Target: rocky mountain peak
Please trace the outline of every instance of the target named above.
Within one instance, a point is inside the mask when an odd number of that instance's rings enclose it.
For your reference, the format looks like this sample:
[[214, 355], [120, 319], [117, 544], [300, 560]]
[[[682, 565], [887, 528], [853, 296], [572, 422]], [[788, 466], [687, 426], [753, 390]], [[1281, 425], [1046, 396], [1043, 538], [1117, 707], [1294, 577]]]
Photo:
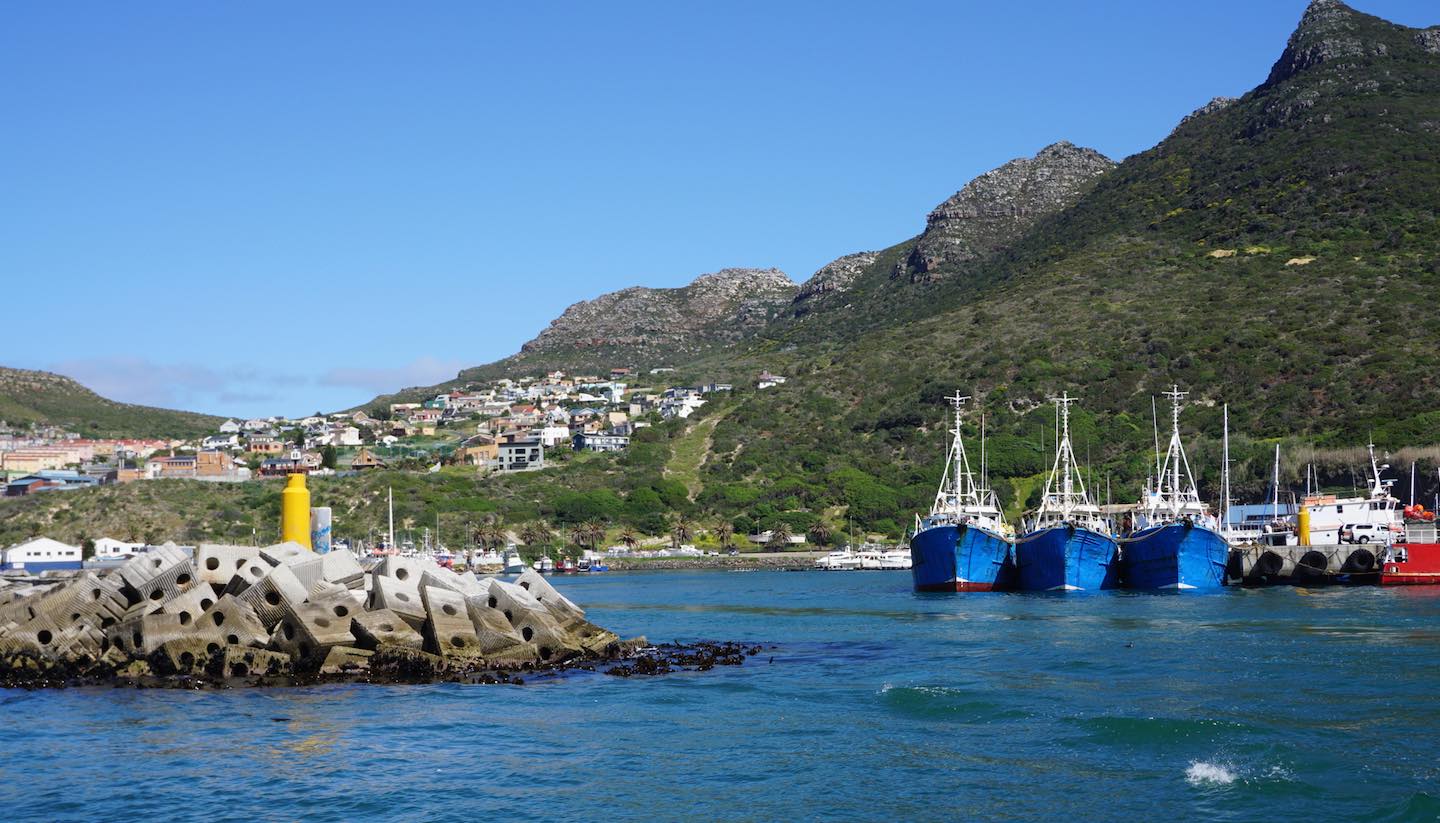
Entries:
[[1393, 30], [1394, 24], [1358, 12], [1339, 0], [1312, 0], [1288, 41], [1284, 51], [1272, 68], [1265, 86], [1272, 86], [1318, 65], [1334, 62], [1352, 62], [1375, 56], [1384, 56], [1388, 50], [1384, 43], [1366, 37], [1367, 30], [1377, 23]]
[[788, 306], [798, 287], [779, 269], [729, 268], [700, 276], [684, 287], [670, 288], [631, 287], [571, 305], [540, 334], [522, 347], [522, 353], [546, 353], [600, 349], [624, 364], [645, 363], [743, 339], [766, 324]]
[[1216, 96], [1207, 103], [1183, 118], [1176, 126], [1176, 130], [1197, 119], [1222, 110], [1237, 102], [1239, 98], [1224, 96]]
[[878, 256], [877, 252], [867, 251], [843, 256], [825, 265], [802, 284], [792, 301], [796, 317], [803, 315], [816, 300], [826, 295], [848, 291], [863, 271], [874, 263]]
[[1115, 163], [1097, 151], [1063, 141], [1045, 147], [1033, 157], [1015, 159], [974, 179], [930, 213], [925, 230], [907, 260], [896, 267], [895, 276], [909, 275], [912, 281], [932, 280], [937, 269], [947, 264], [958, 264], [992, 253], [1017, 238], [1040, 219], [1072, 205], [1097, 177], [1114, 167]]

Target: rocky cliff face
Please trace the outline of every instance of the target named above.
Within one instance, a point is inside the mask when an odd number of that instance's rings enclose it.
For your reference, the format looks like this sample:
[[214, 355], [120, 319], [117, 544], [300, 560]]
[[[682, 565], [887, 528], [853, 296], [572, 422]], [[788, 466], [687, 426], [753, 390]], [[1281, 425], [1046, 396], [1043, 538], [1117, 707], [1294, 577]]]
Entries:
[[[1428, 81], [1433, 74], [1436, 54], [1440, 54], [1440, 27], [1413, 30], [1354, 10], [1339, 0], [1312, 0], [1265, 82], [1253, 94], [1265, 99], [1265, 107], [1245, 124], [1244, 136], [1250, 139], [1275, 128], [1310, 128], [1329, 125], [1340, 118], [1358, 116], [1360, 100], [1399, 96], [1408, 104], [1431, 92]], [[1378, 113], [1387, 128], [1411, 128], [1399, 107], [1387, 107]]]
[[1314, 0], [1304, 13], [1297, 29], [1293, 32], [1281, 57], [1274, 65], [1265, 85], [1274, 85], [1287, 79], [1302, 71], [1327, 62], [1359, 60], [1371, 55], [1382, 56], [1388, 51], [1383, 44], [1367, 42], [1363, 34], [1364, 17], [1338, 0]]
[[656, 357], [692, 352], [717, 344], [731, 343], [745, 338], [761, 328], [789, 305], [798, 287], [780, 270], [735, 268], [702, 275], [683, 288], [629, 288], [572, 305], [533, 340], [522, 346], [522, 356], [590, 349], [623, 350], [644, 362]]
[[926, 228], [907, 259], [896, 266], [895, 277], [908, 277], [913, 283], [937, 279], [940, 269], [988, 255], [1015, 241], [1036, 222], [1073, 204], [1102, 175], [1116, 164], [1093, 149], [1078, 147], [1066, 141], [1043, 148], [1035, 157], [1017, 159], [976, 178], [930, 213]]
[[831, 262], [820, 269], [801, 285], [793, 300], [793, 311], [796, 316], [801, 316], [810, 310], [818, 300], [828, 295], [840, 293], [848, 290], [863, 271], [874, 263], [877, 258], [877, 253], [868, 251], [846, 255]]

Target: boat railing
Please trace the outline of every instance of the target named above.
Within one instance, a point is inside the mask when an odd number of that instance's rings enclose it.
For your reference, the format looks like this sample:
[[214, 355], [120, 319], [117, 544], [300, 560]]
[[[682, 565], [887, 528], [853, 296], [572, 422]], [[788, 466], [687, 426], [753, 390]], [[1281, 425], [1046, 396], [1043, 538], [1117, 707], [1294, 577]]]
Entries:
[[1440, 542], [1436, 523], [1406, 523], [1404, 529], [1403, 542], [1410, 543], [1435, 543]]

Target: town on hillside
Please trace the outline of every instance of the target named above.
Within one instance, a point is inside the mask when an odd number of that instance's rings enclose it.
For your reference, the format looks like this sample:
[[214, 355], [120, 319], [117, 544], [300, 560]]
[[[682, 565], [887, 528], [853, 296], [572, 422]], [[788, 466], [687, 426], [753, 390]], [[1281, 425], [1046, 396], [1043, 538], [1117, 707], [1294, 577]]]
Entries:
[[[545, 468], [547, 455], [559, 450], [614, 452], [626, 450], [635, 430], [663, 420], [688, 418], [715, 394], [733, 391], [731, 383], [631, 388], [641, 376], [622, 366], [604, 375], [573, 375], [557, 370], [543, 376], [478, 382], [416, 402], [395, 403], [372, 414], [362, 411], [317, 414], [301, 418], [276, 417], [225, 420], [212, 434], [196, 439], [89, 439], [55, 426], [13, 426], [0, 421], [0, 476], [6, 497], [156, 479], [239, 482], [299, 474], [322, 475], [348, 474], [383, 468], [424, 471], [443, 465], [468, 465], [480, 473], [533, 471]], [[787, 378], [763, 370], [755, 379], [756, 390], [782, 385]], [[657, 384], [671, 369], [655, 368], [642, 378]]]

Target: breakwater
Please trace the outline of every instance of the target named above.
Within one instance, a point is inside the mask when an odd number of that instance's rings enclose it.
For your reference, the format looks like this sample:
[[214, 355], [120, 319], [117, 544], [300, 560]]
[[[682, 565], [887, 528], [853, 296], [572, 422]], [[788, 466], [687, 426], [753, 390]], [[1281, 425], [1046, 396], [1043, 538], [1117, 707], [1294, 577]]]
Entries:
[[457, 573], [420, 558], [386, 557], [368, 574], [347, 550], [317, 554], [293, 542], [264, 548], [202, 544], [193, 559], [173, 546], [154, 548], [109, 571], [6, 581], [0, 591], [0, 685], [34, 687], [112, 683], [137, 686], [282, 685], [340, 681], [389, 682], [517, 682], [524, 674], [629, 660], [614, 673], [627, 676], [743, 662], [744, 652], [723, 644], [695, 648], [649, 646], [643, 637], [626, 640], [586, 619], [585, 612], [532, 570], [512, 582]]

